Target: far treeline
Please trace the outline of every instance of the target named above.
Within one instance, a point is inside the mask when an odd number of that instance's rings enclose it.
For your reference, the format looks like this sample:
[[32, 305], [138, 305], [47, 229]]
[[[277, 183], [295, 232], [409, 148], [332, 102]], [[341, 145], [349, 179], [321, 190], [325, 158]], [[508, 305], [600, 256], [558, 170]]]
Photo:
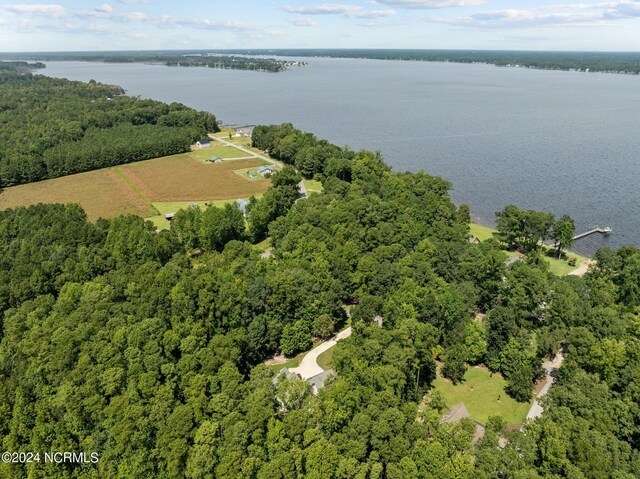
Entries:
[[191, 145], [211, 131], [219, 131], [215, 117], [207, 112], [200, 112], [177, 103], [168, 104], [126, 96], [122, 87], [101, 84], [94, 81], [86, 83], [51, 78], [18, 71], [25, 66], [0, 64], [0, 187], [7, 187], [137, 161], [189, 151]]
[[566, 70], [636, 74], [640, 74], [640, 52], [566, 52], [455, 50], [365, 49], [277, 49], [275, 50], [224, 50], [224, 52], [232, 54], [263, 55], [309, 57], [360, 58], [386, 60], [402, 60], [463, 63], [484, 63], [499, 66], [518, 66], [537, 69], [554, 70]]
[[254, 58], [243, 56], [216, 55], [194, 52], [66, 52], [58, 53], [33, 53], [14, 55], [0, 55], [0, 58], [12, 59], [16, 57], [32, 61], [76, 61], [118, 63], [150, 63], [184, 67], [201, 67], [269, 72], [280, 72], [285, 70], [290, 66], [299, 66], [303, 63], [279, 60], [271, 58]]

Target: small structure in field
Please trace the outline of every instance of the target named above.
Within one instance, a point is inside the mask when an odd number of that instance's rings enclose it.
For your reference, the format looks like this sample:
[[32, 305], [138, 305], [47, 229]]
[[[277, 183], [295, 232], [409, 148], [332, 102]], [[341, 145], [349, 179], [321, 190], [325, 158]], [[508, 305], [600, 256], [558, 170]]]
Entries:
[[273, 174], [274, 170], [271, 166], [266, 165], [262, 165], [264, 166], [261, 166], [257, 169], [260, 174], [264, 176]]
[[223, 161], [223, 159], [215, 155], [206, 160], [208, 161], [206, 162], [214, 163], [218, 163]]
[[175, 213], [167, 213], [169, 214], [165, 214], [165, 219], [169, 221], [172, 221], [175, 216]]
[[196, 142], [196, 146], [199, 148], [206, 148], [211, 146], [211, 144], [210, 140], [206, 139], [201, 139]]

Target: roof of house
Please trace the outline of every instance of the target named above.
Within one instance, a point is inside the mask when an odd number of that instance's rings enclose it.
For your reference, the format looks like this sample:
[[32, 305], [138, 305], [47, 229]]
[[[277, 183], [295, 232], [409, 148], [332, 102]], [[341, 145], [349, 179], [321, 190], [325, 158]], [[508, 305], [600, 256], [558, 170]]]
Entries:
[[215, 156], [212, 156], [207, 160], [212, 161], [216, 161], [221, 159], [220, 157], [213, 155]]
[[277, 384], [279, 380], [280, 377], [284, 375], [286, 380], [287, 379], [294, 377], [300, 378], [298, 377], [301, 377], [297, 374], [291, 371], [287, 368], [285, 368], [287, 367], [283, 368], [274, 376], [273, 381], [272, 379], [273, 384]]
[[210, 144], [210, 140], [208, 139], [202, 139], [197, 142], [197, 143], [202, 144]]
[[328, 369], [306, 380], [312, 388], [315, 395], [318, 390], [323, 388], [327, 380], [331, 377], [335, 376], [335, 373], [333, 369]]
[[447, 424], [460, 421], [461, 419], [470, 417], [470, 415], [464, 404], [460, 402], [460, 404], [454, 406], [446, 412], [442, 419], [441, 418], [440, 424]]
[[265, 165], [258, 167], [258, 171], [261, 172], [269, 171], [273, 171], [273, 168], [270, 166]]

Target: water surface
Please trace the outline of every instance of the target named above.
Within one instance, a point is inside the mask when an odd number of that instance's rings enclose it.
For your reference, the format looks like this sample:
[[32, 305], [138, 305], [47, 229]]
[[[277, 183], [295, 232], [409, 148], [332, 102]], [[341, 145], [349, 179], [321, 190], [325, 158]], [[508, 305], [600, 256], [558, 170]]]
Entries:
[[640, 174], [640, 76], [547, 71], [464, 64], [315, 58], [305, 59], [311, 66], [275, 74], [246, 71], [167, 67], [158, 65], [49, 62], [43, 74], [83, 81], [93, 80], [122, 85], [127, 93], [169, 102], [175, 101], [213, 112], [223, 122], [243, 125], [288, 122], [340, 145], [378, 150], [396, 170], [424, 171], [444, 177], [453, 183], [452, 198], [458, 203], [469, 203], [475, 220], [491, 225], [496, 211], [509, 204], [573, 216], [579, 233], [596, 225], [613, 227], [614, 234], [608, 238], [598, 235], [579, 240], [573, 249], [590, 255], [601, 246], [640, 245], [640, 194], [638, 190]]

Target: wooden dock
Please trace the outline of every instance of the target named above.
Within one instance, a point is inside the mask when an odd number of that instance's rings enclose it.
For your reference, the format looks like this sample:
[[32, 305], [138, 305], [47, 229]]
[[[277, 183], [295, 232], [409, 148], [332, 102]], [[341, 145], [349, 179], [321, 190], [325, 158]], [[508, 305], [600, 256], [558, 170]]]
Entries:
[[598, 233], [606, 235], [608, 235], [612, 233], [612, 229], [610, 227], [602, 228], [597, 227], [585, 232], [574, 236], [574, 241], [593, 234]]

